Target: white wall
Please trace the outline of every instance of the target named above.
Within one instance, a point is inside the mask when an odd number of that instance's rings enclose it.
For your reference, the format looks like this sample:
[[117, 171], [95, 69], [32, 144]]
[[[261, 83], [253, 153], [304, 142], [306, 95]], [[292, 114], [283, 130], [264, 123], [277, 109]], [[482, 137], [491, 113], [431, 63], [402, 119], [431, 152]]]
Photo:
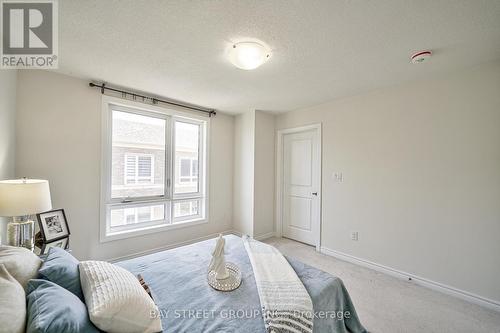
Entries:
[[233, 117], [219, 113], [211, 120], [210, 145], [210, 180], [209, 184], [210, 208], [209, 223], [142, 236], [104, 243], [99, 242], [100, 167], [101, 97], [99, 90], [90, 88], [87, 81], [45, 71], [20, 71], [18, 79], [18, 94], [16, 168], [16, 175], [48, 179], [50, 183], [54, 208], [65, 208], [72, 234], [70, 240], [72, 251], [79, 258], [108, 259], [149, 250], [231, 229], [233, 176]]
[[255, 111], [252, 110], [235, 116], [234, 135], [234, 188], [233, 193], [234, 197], [233, 220], [233, 228], [237, 231], [250, 236], [254, 236], [254, 227], [253, 223], [254, 217], [254, 173], [255, 121]]
[[[15, 124], [16, 102], [16, 92], [17, 70], [0, 70], [0, 180], [11, 179], [15, 176], [14, 168], [15, 164]], [[0, 217], [0, 244], [5, 243], [6, 241], [6, 225], [8, 218]]]
[[[484, 65], [451, 75], [397, 86], [281, 115], [277, 119], [277, 128], [281, 129], [319, 122], [323, 122], [323, 171], [322, 246], [367, 260], [404, 271], [494, 300], [500, 301], [500, 191], [500, 62]], [[344, 183], [334, 183], [332, 179], [333, 172], [343, 172]], [[350, 241], [350, 231], [359, 231], [359, 241]]]
[[274, 161], [274, 131], [274, 115], [256, 110], [252, 110], [235, 116], [235, 125], [234, 196], [234, 213], [233, 226], [235, 231], [257, 238], [261, 236], [268, 236], [273, 232], [274, 226], [274, 176], [275, 172]]
[[255, 150], [254, 173], [254, 237], [268, 235], [274, 231], [274, 227], [275, 171], [275, 115], [259, 111], [255, 111]]

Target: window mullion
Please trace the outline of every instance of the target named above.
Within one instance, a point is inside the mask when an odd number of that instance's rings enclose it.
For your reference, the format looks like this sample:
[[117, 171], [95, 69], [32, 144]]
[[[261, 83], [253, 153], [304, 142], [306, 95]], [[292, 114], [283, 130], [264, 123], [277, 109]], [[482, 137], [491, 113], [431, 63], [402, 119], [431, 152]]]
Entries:
[[173, 164], [174, 156], [172, 146], [173, 148], [172, 117], [166, 117], [165, 136], [165, 174], [165, 195], [168, 199], [168, 201], [165, 205], [165, 217], [168, 218], [169, 222], [172, 223], [173, 214], [172, 213], [173, 206], [172, 202], [173, 194], [173, 169], [174, 171]]

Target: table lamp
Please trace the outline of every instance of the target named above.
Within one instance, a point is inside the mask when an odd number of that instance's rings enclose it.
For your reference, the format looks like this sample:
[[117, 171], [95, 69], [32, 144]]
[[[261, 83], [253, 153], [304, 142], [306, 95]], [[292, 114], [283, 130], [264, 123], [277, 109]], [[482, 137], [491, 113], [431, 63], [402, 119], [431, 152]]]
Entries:
[[8, 244], [12, 246], [24, 247], [32, 250], [34, 246], [34, 222], [32, 218], [33, 214], [44, 212], [52, 209], [51, 199], [49, 185], [47, 180], [30, 179], [25, 178], [13, 180], [4, 180], [0, 181], [0, 216], [12, 217], [12, 222], [9, 222], [7, 226]]

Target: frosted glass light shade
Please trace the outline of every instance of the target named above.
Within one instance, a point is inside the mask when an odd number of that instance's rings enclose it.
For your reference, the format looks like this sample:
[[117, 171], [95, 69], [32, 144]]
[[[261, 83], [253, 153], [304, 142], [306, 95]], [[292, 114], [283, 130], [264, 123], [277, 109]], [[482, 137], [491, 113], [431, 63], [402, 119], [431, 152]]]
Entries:
[[29, 179], [17, 179], [15, 180], [6, 180], [0, 181], [0, 216], [17, 216], [30, 215], [47, 211], [52, 208], [49, 184], [47, 180]]
[[269, 59], [271, 55], [271, 51], [265, 46], [259, 43], [255, 42], [241, 42], [233, 45], [229, 52], [229, 58], [232, 64], [237, 67], [241, 69], [247, 70], [251, 70], [257, 68]]

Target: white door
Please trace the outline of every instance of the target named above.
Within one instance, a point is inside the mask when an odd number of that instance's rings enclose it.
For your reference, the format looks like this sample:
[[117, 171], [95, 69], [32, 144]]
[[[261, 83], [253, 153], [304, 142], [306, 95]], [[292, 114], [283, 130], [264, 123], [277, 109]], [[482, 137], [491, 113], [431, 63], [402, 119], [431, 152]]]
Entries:
[[318, 127], [297, 132], [287, 133], [283, 134], [282, 145], [283, 143], [283, 161], [282, 170], [283, 174], [282, 183], [282, 236], [319, 247], [320, 211], [320, 129]]

